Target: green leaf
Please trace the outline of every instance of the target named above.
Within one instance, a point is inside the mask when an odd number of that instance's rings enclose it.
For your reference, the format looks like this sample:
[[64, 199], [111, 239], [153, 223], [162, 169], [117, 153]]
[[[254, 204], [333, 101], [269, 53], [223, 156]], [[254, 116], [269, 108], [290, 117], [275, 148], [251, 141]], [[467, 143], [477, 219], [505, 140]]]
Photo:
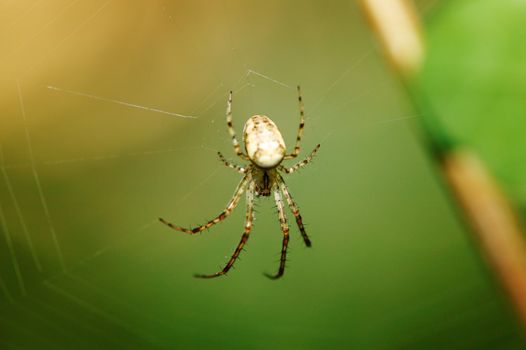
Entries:
[[428, 26], [428, 55], [421, 76], [421, 92], [433, 112], [425, 115], [427, 125], [440, 124], [440, 129], [445, 135], [433, 134], [435, 138], [444, 139], [444, 137], [472, 148], [484, 159], [510, 195], [524, 207], [526, 206], [526, 23], [526, 1], [510, 0], [494, 0], [449, 2]]

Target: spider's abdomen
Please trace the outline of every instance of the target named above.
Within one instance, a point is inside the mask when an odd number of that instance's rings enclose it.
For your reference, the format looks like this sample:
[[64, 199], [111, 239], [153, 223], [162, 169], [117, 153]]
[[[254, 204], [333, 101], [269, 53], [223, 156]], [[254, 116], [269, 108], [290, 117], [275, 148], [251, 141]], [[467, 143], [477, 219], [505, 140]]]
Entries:
[[259, 115], [255, 115], [246, 122], [244, 128], [244, 136], [245, 148], [249, 158], [256, 165], [262, 168], [274, 168], [282, 161], [285, 155], [286, 149], [282, 135], [274, 122], [268, 117]]

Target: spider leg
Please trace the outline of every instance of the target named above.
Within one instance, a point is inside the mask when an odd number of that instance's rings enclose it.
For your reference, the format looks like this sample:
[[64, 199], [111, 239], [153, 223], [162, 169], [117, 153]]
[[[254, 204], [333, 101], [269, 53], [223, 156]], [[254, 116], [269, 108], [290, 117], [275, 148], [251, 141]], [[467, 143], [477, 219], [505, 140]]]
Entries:
[[320, 143], [314, 149], [305, 159], [300, 162], [296, 163], [296, 164], [289, 168], [285, 167], [282, 165], [279, 166], [279, 169], [284, 172], [288, 174], [292, 173], [309, 164], [316, 154], [320, 147]]
[[225, 165], [226, 166], [233, 169], [239, 173], [245, 174], [248, 171], [248, 167], [244, 167], [234, 164], [230, 162], [218, 151], [218, 155], [220, 159]]
[[278, 272], [276, 275], [264, 274], [268, 277], [272, 279], [277, 279], [283, 276], [285, 269], [287, 249], [289, 240], [289, 228], [287, 222], [286, 216], [284, 210], [284, 204], [279, 190], [275, 188], [274, 194], [279, 216], [280, 224], [283, 235], [282, 248], [281, 253], [280, 264]]
[[220, 271], [213, 274], [207, 275], [197, 274], [193, 277], [202, 278], [213, 278], [224, 275], [229, 271], [239, 256], [244, 246], [247, 241], [252, 228], [253, 222], [253, 208], [254, 190], [254, 186], [255, 185], [251, 184], [247, 191], [246, 196], [246, 205], [247, 207], [245, 223], [244, 232], [239, 243], [236, 248], [233, 254], [228, 261], [224, 268]]
[[305, 230], [299, 210], [298, 206], [294, 201], [282, 177], [280, 175], [278, 179], [280, 189], [283, 193], [294, 216], [299, 229], [305, 243], [307, 247], [311, 247], [311, 242]]
[[300, 86], [297, 86], [298, 95], [298, 99], [300, 111], [300, 122], [297, 134], [295, 147], [293, 152], [290, 154], [285, 156], [284, 159], [291, 159], [297, 157], [300, 152], [300, 146], [304, 128], [305, 123], [304, 120], [304, 105], [301, 93]]
[[205, 224], [191, 229], [183, 228], [166, 221], [162, 218], [159, 218], [160, 221], [171, 228], [178, 231], [184, 232], [190, 234], [195, 234], [203, 231], [207, 229], [221, 221], [227, 218], [237, 205], [239, 201], [247, 183], [250, 179], [250, 175], [248, 174], [243, 177], [243, 178], [238, 185], [231, 199], [224, 210], [215, 218], [209, 221]]
[[234, 149], [234, 152], [240, 157], [245, 160], [247, 160], [250, 158], [241, 151], [240, 145], [236, 137], [236, 134], [233, 126], [232, 117], [232, 91], [230, 91], [229, 94], [227, 105], [226, 117], [227, 125], [230, 136], [231, 136]]

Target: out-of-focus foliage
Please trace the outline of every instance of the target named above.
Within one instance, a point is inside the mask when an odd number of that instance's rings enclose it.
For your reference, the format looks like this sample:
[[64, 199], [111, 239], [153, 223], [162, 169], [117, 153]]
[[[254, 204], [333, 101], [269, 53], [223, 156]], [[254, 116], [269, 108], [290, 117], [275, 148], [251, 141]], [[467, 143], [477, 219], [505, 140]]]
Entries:
[[423, 92], [434, 112], [423, 116], [427, 118], [440, 118], [442, 129], [447, 135], [434, 135], [440, 137], [448, 137], [459, 143], [473, 147], [487, 163], [512, 197], [519, 201], [522, 206], [526, 206], [526, 23], [526, 1], [508, 0], [460, 0], [449, 2], [432, 20], [428, 28], [428, 55], [421, 79]]

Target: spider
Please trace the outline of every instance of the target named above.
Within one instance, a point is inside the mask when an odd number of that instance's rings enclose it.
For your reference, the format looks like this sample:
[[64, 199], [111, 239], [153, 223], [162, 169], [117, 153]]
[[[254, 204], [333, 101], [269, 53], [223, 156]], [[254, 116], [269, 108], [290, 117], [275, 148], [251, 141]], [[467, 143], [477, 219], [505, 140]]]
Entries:
[[223, 269], [213, 274], [193, 275], [199, 278], [212, 278], [224, 275], [231, 269], [248, 239], [253, 225], [254, 215], [253, 211], [254, 197], [262, 196], [267, 197], [273, 193], [277, 208], [283, 238], [279, 269], [275, 275], [265, 274], [268, 278], [277, 279], [284, 275], [289, 235], [289, 228], [285, 212], [283, 197], [284, 196], [294, 216], [306, 246], [311, 248], [311, 242], [305, 230], [299, 210], [290, 193], [280, 173], [290, 174], [307, 165], [319, 150], [319, 143], [305, 159], [290, 167], [281, 166], [281, 161], [296, 158], [300, 152], [300, 145], [304, 127], [304, 105], [302, 99], [300, 87], [297, 86], [300, 113], [300, 121], [294, 149], [291, 154], [286, 154], [286, 147], [282, 136], [275, 123], [265, 115], [255, 115], [248, 119], [244, 126], [243, 137], [245, 145], [246, 154], [242, 152], [233, 127], [232, 116], [232, 91], [230, 91], [227, 104], [226, 119], [228, 130], [232, 140], [234, 151], [241, 159], [249, 161], [248, 165], [240, 166], [227, 161], [222, 154], [218, 152], [219, 159], [228, 167], [244, 175], [223, 212], [205, 224], [191, 229], [183, 228], [159, 218], [161, 222], [173, 229], [189, 234], [199, 233], [227, 218], [237, 205], [244, 191], [246, 190], [246, 216], [243, 235], [234, 252]]

